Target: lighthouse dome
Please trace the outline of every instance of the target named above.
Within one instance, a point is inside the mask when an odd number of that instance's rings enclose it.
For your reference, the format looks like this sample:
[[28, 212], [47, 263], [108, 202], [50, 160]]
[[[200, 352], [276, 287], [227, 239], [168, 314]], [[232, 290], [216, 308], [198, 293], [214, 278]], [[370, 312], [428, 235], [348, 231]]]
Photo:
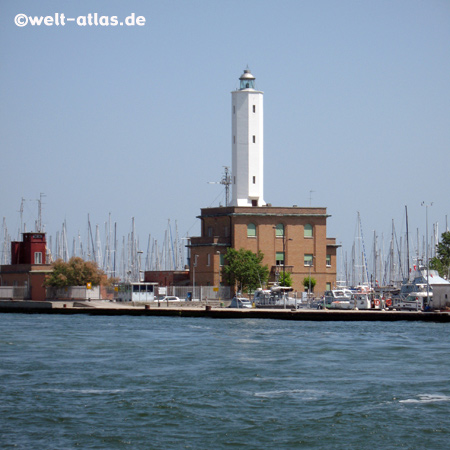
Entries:
[[244, 72], [239, 79], [240, 81], [240, 90], [247, 89], [255, 89], [255, 78], [251, 73], [250, 69], [245, 69]]

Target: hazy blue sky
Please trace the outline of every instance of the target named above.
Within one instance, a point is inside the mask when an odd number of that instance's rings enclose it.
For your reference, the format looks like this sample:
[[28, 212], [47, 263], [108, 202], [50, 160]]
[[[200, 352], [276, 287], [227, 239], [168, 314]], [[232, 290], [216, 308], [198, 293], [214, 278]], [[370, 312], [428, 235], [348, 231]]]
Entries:
[[[357, 211], [361, 214], [366, 243], [369, 247], [374, 230], [388, 238], [393, 218], [399, 233], [404, 230], [404, 207], [408, 204], [410, 229], [425, 232], [425, 211], [420, 202], [435, 202], [429, 210], [429, 223], [438, 222], [442, 233], [450, 206], [450, 0], [410, 0], [182, 1], [99, 1], [1, 0], [0, 5], [0, 69], [1, 218], [5, 217], [11, 235], [17, 235], [21, 197], [26, 199], [24, 219], [30, 229], [36, 218], [39, 193], [46, 194], [43, 215], [46, 230], [53, 235], [66, 219], [69, 236], [86, 235], [87, 213], [102, 231], [110, 213], [121, 237], [130, 231], [132, 216], [142, 243], [151, 235], [162, 239], [169, 218], [177, 221], [180, 234], [199, 235], [199, 209], [224, 203], [223, 187], [206, 183], [221, 178], [224, 165], [231, 165], [231, 93], [238, 85], [238, 79], [247, 64], [255, 76], [258, 89], [264, 91], [265, 163], [265, 200], [275, 206], [310, 206], [326, 206], [330, 215], [327, 232], [349, 251], [355, 235]], [[15, 26], [14, 19], [19, 12], [28, 16], [44, 16], [62, 13], [71, 18], [92, 14], [116, 16], [121, 20], [133, 13], [146, 19], [145, 26], [124, 27], [79, 26], [74, 22], [61, 26]]]

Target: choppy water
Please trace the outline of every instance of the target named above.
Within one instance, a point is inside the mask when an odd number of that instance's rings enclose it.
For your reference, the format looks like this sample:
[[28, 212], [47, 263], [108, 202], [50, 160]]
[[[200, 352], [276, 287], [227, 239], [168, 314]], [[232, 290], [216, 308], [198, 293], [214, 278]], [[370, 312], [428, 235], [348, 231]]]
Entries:
[[289, 322], [270, 320], [219, 320], [200, 318], [58, 316], [0, 314], [0, 448], [29, 449], [373, 449], [448, 449], [450, 445], [450, 326], [446, 324], [411, 323]]

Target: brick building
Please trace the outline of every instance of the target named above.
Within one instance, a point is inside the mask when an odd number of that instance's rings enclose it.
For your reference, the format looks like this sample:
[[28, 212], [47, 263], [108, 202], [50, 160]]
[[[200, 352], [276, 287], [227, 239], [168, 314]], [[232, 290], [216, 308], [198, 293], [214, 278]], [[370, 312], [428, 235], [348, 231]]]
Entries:
[[43, 284], [45, 280], [45, 276], [52, 272], [52, 266], [46, 263], [46, 240], [45, 233], [23, 233], [23, 240], [11, 242], [11, 265], [0, 265], [0, 286], [5, 287], [13, 287], [13, 290], [8, 290], [8, 297], [13, 298], [21, 298], [41, 301], [46, 299], [46, 290]]
[[233, 206], [202, 209], [199, 217], [201, 221], [201, 237], [191, 237], [189, 246], [190, 250], [190, 263], [191, 283], [195, 272], [195, 284], [217, 286], [226, 284], [221, 269], [224, 263], [224, 256], [228, 248], [243, 248], [256, 253], [260, 250], [264, 255], [263, 264], [269, 266], [269, 281], [275, 281], [276, 273], [284, 270], [292, 275], [294, 291], [304, 291], [302, 280], [310, 275], [318, 281], [313, 292], [321, 293], [332, 288], [336, 280], [336, 254], [337, 246], [334, 238], [326, 238], [326, 223], [328, 216], [325, 208], [287, 207], [274, 207], [266, 205], [261, 207], [241, 207]]
[[45, 233], [33, 233], [23, 233], [23, 237], [22, 241], [15, 241], [11, 242], [11, 265], [22, 264], [46, 264], [46, 242]]

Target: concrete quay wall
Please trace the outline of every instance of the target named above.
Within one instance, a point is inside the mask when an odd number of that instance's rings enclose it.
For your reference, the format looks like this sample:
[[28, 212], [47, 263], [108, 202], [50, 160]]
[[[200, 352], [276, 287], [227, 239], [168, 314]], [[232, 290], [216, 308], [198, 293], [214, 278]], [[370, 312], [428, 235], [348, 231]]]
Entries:
[[60, 314], [64, 315], [85, 314], [103, 316], [161, 316], [184, 317], [204, 317], [218, 319], [264, 319], [310, 321], [381, 321], [385, 322], [396, 321], [416, 321], [450, 323], [450, 313], [446, 312], [373, 311], [358, 311], [354, 310], [344, 311], [316, 310], [294, 310], [282, 309], [278, 310], [270, 309], [234, 309], [208, 306], [201, 308], [195, 308], [174, 306], [170, 307], [159, 307], [155, 305], [131, 306], [123, 306], [117, 307], [113, 304], [105, 304], [100, 307], [75, 303], [58, 304], [50, 302], [0, 302], [0, 313]]
[[24, 312], [26, 313], [31, 311], [38, 312], [45, 312], [42, 310], [48, 310], [52, 309], [52, 303], [46, 301], [8, 300], [0, 300], [0, 312]]

